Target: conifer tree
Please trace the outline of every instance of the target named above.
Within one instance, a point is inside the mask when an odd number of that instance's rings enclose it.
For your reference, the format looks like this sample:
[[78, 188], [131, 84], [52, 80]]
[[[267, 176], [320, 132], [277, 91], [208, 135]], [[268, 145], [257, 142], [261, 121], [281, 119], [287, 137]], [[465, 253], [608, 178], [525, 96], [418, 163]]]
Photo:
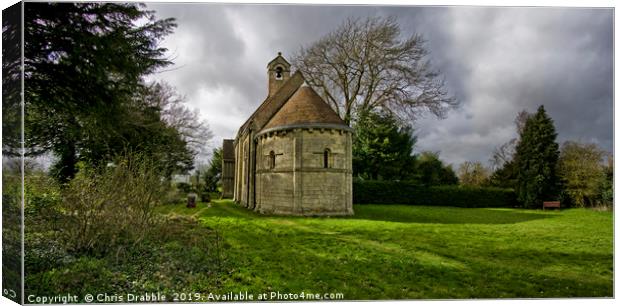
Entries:
[[540, 106], [536, 114], [528, 118], [521, 133], [521, 140], [516, 149], [515, 160], [517, 172], [517, 183], [516, 190], [518, 199], [525, 207], [532, 208], [537, 208], [542, 206], [542, 201], [549, 200], [556, 200], [558, 193], [558, 179], [556, 173], [556, 169], [559, 156], [559, 146], [556, 141], [557, 134], [554, 125], [553, 120], [547, 115], [543, 106]]
[[355, 176], [371, 179], [400, 180], [410, 179], [411, 174], [415, 161], [415, 157], [413, 151], [417, 138], [413, 135], [413, 129], [409, 126], [399, 127], [396, 119], [388, 113], [370, 112], [361, 115], [354, 126], [355, 130], [355, 136], [352, 149], [353, 151], [353, 170]]
[[[135, 3], [26, 3], [24, 7], [24, 65], [26, 114], [25, 118], [27, 155], [34, 156], [52, 151], [57, 159], [54, 167], [56, 176], [63, 182], [73, 177], [77, 170], [76, 165], [79, 160], [91, 163], [101, 161], [105, 162], [125, 148], [140, 149], [143, 144], [133, 141], [143, 139], [143, 135], [132, 136], [127, 134], [135, 129], [120, 125], [137, 123], [126, 119], [146, 118], [146, 122], [138, 122], [144, 126], [151, 126], [156, 110], [152, 109], [144, 111], [132, 103], [138, 92], [144, 89], [143, 82], [145, 76], [171, 64], [165, 55], [166, 49], [159, 46], [160, 41], [176, 26], [174, 19], [157, 19], [153, 11], [146, 10], [144, 5]], [[158, 125], [148, 133], [155, 134], [152, 139], [175, 132]], [[173, 135], [167, 138], [180, 138]]]

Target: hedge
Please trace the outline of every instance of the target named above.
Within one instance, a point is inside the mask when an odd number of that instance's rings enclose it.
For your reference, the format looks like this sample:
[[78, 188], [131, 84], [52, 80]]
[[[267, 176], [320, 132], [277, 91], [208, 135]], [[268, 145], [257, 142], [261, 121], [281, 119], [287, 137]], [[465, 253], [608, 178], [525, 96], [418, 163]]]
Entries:
[[425, 187], [410, 182], [394, 181], [366, 181], [354, 180], [353, 185], [353, 204], [400, 204], [434, 206], [443, 206], [466, 207], [472, 208], [479, 207], [514, 207], [518, 206], [515, 192], [511, 189], [488, 187], [439, 186]]

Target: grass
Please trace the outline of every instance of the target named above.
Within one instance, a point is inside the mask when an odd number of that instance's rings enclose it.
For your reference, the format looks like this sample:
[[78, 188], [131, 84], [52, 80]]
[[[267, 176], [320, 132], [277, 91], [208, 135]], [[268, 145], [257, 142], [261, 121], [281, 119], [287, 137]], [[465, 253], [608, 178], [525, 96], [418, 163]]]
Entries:
[[159, 208], [162, 214], [192, 216], [200, 221], [201, 226], [218, 230], [222, 234], [227, 271], [219, 275], [215, 285], [194, 283], [192, 289], [206, 291], [215, 290], [220, 293], [246, 291], [256, 294], [272, 291], [287, 293], [342, 293], [346, 300], [384, 299], [510, 298], [569, 297], [608, 297], [613, 295], [613, 213], [579, 209], [544, 211], [513, 209], [485, 209], [388, 205], [354, 205], [355, 216], [338, 218], [315, 218], [263, 216], [240, 207], [229, 201], [214, 201], [211, 209], [200, 203], [199, 208], [189, 209], [181, 205], [170, 205]]

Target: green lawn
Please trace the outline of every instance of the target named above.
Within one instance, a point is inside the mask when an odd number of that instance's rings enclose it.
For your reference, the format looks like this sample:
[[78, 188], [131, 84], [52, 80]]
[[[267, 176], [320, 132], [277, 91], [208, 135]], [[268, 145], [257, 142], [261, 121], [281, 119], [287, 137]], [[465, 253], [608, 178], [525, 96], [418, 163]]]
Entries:
[[[613, 296], [613, 213], [579, 209], [556, 211], [541, 211], [514, 209], [485, 209], [388, 205], [354, 205], [355, 216], [344, 218], [318, 218], [262, 216], [239, 207], [230, 201], [216, 201], [210, 209], [203, 204], [192, 210], [179, 205], [161, 207], [161, 213], [191, 215], [199, 220], [203, 226], [218, 230], [223, 238], [227, 270], [217, 278], [217, 292], [246, 291], [256, 294], [269, 291], [289, 293], [343, 293], [346, 300], [376, 299], [510, 298], [519, 297], [590, 297]], [[213, 290], [213, 282], [203, 285], [198, 281], [189, 290]]]

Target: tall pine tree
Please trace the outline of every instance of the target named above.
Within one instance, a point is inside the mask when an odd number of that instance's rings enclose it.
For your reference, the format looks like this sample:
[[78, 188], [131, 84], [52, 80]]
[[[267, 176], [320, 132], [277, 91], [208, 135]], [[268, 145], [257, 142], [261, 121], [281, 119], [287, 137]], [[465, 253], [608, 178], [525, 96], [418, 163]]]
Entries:
[[517, 172], [517, 181], [516, 190], [518, 199], [525, 207], [532, 208], [537, 208], [542, 206], [542, 201], [547, 200], [556, 200], [558, 193], [558, 179], [556, 173], [556, 169], [559, 156], [559, 146], [556, 141], [557, 134], [554, 125], [553, 120], [547, 115], [543, 106], [540, 106], [536, 114], [528, 118], [521, 133], [521, 140], [516, 148], [515, 161]]

